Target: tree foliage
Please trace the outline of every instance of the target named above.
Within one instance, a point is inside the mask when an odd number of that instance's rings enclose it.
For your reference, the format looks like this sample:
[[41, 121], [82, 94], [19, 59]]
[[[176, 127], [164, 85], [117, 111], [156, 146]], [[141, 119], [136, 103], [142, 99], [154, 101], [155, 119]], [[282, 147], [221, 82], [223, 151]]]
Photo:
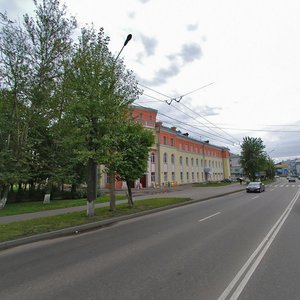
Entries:
[[261, 138], [244, 137], [243, 142], [241, 146], [242, 149], [240, 162], [245, 174], [249, 177], [249, 179], [253, 181], [256, 177], [256, 173], [264, 170], [264, 166], [266, 161], [265, 147]]
[[129, 206], [133, 206], [132, 194], [131, 189], [132, 184], [135, 180], [140, 178], [146, 173], [150, 147], [154, 144], [154, 133], [150, 130], [145, 128], [141, 125], [135, 122], [130, 121], [124, 126], [120, 132], [120, 137], [117, 142], [118, 152], [120, 153], [121, 159], [116, 161], [115, 165], [115, 169], [120, 179], [126, 182], [128, 190], [128, 202]]
[[68, 92], [68, 97], [64, 119], [66, 126], [70, 126], [70, 134], [73, 146], [80, 154], [82, 159], [87, 165], [88, 211], [88, 215], [94, 215], [94, 202], [96, 198], [96, 164], [106, 164], [109, 160], [107, 156], [112, 154], [111, 150], [112, 143], [116, 138], [115, 132], [120, 131], [120, 126], [127, 114], [128, 105], [135, 100], [139, 92], [136, 82], [131, 72], [125, 72], [122, 63], [116, 62], [108, 48], [109, 39], [104, 33], [102, 27], [97, 33], [93, 27], [90, 28], [83, 28], [79, 39], [79, 43], [75, 45], [74, 54], [68, 66], [68, 71], [66, 77], [66, 84]]

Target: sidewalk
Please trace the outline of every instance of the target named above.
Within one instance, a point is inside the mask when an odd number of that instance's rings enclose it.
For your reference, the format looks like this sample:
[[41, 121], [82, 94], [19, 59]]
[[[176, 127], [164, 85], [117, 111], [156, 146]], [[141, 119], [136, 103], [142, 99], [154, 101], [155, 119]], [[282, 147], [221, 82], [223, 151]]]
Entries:
[[[236, 183], [219, 187], [192, 187], [192, 185], [178, 186], [170, 189], [158, 190], [149, 189], [135, 190], [133, 199], [134, 201], [152, 198], [166, 198], [170, 197], [187, 198], [191, 198], [192, 202], [186, 202], [147, 211], [122, 216], [104, 220], [66, 228], [60, 230], [48, 232], [7, 241], [3, 242], [0, 242], [0, 251], [10, 248], [39, 241], [61, 237], [74, 234], [78, 234], [85, 231], [107, 226], [113, 223], [160, 211], [175, 207], [178, 207], [184, 205], [188, 205], [197, 201], [202, 201], [242, 191], [245, 191], [245, 186]], [[75, 211], [82, 211], [86, 210], [86, 206], [81, 206], [79, 207], [74, 207], [40, 212], [23, 214], [11, 216], [0, 217], [0, 224], [45, 217], [62, 214]], [[103, 203], [99, 204], [96, 204], [95, 207], [102, 207], [109, 206], [109, 203]], [[123, 203], [128, 201], [126, 200], [121, 200], [116, 203]]]
[[[133, 199], [134, 201], [147, 199], [152, 198], [168, 198], [172, 197], [185, 198], [190, 198], [193, 200], [199, 200], [199, 201], [208, 199], [240, 191], [246, 189], [242, 184], [242, 186], [238, 183], [234, 183], [229, 185], [217, 187], [192, 187], [192, 185], [185, 185], [174, 187], [162, 189], [139, 189], [141, 190], [133, 189]], [[18, 215], [0, 217], [0, 224], [9, 223], [13, 222], [26, 220], [63, 214], [70, 212], [82, 211], [86, 210], [86, 206], [80, 206], [76, 207], [73, 207], [51, 210], [39, 212], [22, 214]], [[95, 208], [104, 207], [109, 206], [109, 201], [105, 203], [100, 203], [95, 205]], [[120, 200], [116, 202], [118, 204], [127, 202], [127, 200]]]

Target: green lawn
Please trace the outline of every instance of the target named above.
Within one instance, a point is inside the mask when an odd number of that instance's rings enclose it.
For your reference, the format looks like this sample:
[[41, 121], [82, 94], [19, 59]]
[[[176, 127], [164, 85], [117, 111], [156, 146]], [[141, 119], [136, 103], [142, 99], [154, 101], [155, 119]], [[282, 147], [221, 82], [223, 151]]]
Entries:
[[231, 184], [232, 183], [216, 182], [209, 182], [205, 183], [193, 183], [193, 185], [191, 186], [196, 187], [211, 187], [226, 186]]
[[87, 217], [85, 211], [79, 212], [75, 212], [48, 217], [5, 224], [0, 224], [0, 242], [2, 242], [19, 238], [48, 232], [65, 228], [89, 223], [106, 219], [118, 216], [126, 215], [134, 213], [183, 202], [190, 201], [190, 198], [159, 198], [155, 199], [151, 199], [135, 201], [133, 208], [129, 208], [127, 204], [118, 204], [115, 212], [109, 211], [108, 207], [100, 208], [95, 210], [96, 213], [94, 217]]
[[[86, 199], [71, 199], [69, 200], [53, 200], [49, 203], [45, 204], [41, 201], [35, 202], [25, 202], [7, 203], [4, 209], [0, 210], [0, 216], [8, 216], [27, 213], [58, 209], [63, 208], [78, 206], [82, 206], [86, 205]], [[96, 203], [109, 202], [109, 195], [104, 195], [96, 199]], [[126, 196], [117, 196], [116, 199], [121, 200], [126, 199]]]

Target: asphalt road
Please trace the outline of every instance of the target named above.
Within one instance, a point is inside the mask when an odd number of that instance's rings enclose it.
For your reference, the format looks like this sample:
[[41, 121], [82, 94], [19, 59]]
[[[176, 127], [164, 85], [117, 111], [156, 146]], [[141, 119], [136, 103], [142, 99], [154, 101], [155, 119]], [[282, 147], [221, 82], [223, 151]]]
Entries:
[[2, 251], [0, 255], [0, 299], [155, 299], [282, 299], [300, 299], [300, 287], [298, 283], [300, 276], [300, 241], [299, 236], [300, 220], [299, 181], [292, 183], [281, 181], [271, 186], [267, 186], [266, 192], [259, 194], [249, 194], [242, 192], [122, 222], [107, 228], [74, 236], [39, 242]]

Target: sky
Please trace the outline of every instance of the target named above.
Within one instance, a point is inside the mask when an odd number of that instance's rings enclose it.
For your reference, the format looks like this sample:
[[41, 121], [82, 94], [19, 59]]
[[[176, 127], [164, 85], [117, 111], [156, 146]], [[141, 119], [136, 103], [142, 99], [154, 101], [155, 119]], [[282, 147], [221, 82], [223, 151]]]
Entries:
[[[300, 158], [300, 18], [300, 0], [178, 0], [174, 1], [160, 0], [60, 0], [61, 4], [65, 3], [68, 14], [76, 17], [80, 28], [92, 24], [97, 28], [103, 27], [106, 35], [110, 37], [109, 47], [112, 53], [117, 56], [128, 34], [132, 34], [132, 38], [123, 50], [120, 56], [127, 68], [133, 71], [144, 93], [134, 104], [152, 108], [158, 110], [158, 118], [167, 127], [175, 126], [178, 130], [189, 133], [191, 137], [203, 140], [209, 140], [211, 144], [228, 147], [232, 153], [240, 154], [243, 137], [262, 138], [267, 154], [276, 162], [287, 159]], [[0, 0], [0, 12], [7, 11], [9, 17], [21, 21], [24, 13], [34, 16], [32, 0]]]

